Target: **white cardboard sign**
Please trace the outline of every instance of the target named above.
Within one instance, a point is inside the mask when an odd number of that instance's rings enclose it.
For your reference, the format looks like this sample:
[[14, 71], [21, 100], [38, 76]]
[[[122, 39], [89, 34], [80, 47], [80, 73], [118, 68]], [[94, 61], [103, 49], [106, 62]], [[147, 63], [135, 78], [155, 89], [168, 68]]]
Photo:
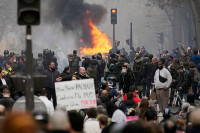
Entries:
[[77, 80], [61, 82], [57, 82], [56, 81], [55, 86], [57, 101], [57, 106], [66, 108], [68, 110], [85, 109], [85, 108], [96, 107], [96, 97], [95, 93], [94, 80], [92, 79], [85, 79], [83, 80]]

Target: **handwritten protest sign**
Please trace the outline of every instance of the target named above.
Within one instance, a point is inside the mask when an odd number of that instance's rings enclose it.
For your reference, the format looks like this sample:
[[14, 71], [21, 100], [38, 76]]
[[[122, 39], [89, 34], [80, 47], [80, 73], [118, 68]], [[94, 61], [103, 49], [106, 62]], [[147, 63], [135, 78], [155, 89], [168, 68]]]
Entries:
[[94, 80], [92, 79], [85, 79], [83, 80], [78, 80], [62, 82], [56, 82], [55, 85], [57, 101], [57, 105], [61, 107], [65, 107], [68, 110], [85, 109], [85, 108], [96, 107], [96, 98], [95, 93]]

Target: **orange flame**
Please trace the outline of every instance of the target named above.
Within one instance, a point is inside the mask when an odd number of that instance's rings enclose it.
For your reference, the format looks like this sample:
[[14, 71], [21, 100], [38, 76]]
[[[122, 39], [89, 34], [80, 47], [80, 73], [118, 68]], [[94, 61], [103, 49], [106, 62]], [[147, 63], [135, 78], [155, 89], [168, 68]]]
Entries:
[[112, 49], [111, 41], [110, 40], [108, 36], [100, 30], [93, 24], [91, 19], [89, 19], [89, 25], [91, 28], [90, 35], [91, 33], [92, 39], [92, 43], [93, 47], [91, 48], [86, 47], [82, 48], [81, 46], [80, 51], [81, 49], [80, 53], [91, 55], [93, 55], [99, 53], [103, 53], [101, 54], [108, 53], [110, 49]]

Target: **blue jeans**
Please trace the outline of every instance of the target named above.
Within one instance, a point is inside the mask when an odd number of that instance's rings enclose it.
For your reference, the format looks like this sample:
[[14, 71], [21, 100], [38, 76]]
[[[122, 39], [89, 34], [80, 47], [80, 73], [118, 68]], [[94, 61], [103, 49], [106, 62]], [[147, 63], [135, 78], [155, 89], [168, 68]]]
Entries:
[[151, 86], [151, 82], [150, 78], [146, 78], [145, 81], [145, 85], [143, 85], [143, 95], [144, 97], [146, 93], [146, 97], [150, 98], [150, 92]]

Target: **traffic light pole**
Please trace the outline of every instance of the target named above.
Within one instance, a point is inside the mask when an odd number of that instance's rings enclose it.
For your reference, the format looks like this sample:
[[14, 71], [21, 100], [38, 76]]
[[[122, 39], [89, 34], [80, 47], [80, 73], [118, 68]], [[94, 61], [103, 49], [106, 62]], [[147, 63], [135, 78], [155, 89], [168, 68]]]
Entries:
[[133, 49], [132, 36], [132, 23], [130, 23], [130, 50]]
[[33, 111], [34, 107], [34, 97], [33, 80], [33, 61], [32, 46], [32, 42], [31, 27], [32, 26], [28, 25], [26, 27], [26, 73], [25, 88], [26, 104], [26, 110], [31, 111]]
[[115, 53], [117, 51], [117, 47], [115, 41], [115, 24], [113, 24], [113, 48]]

